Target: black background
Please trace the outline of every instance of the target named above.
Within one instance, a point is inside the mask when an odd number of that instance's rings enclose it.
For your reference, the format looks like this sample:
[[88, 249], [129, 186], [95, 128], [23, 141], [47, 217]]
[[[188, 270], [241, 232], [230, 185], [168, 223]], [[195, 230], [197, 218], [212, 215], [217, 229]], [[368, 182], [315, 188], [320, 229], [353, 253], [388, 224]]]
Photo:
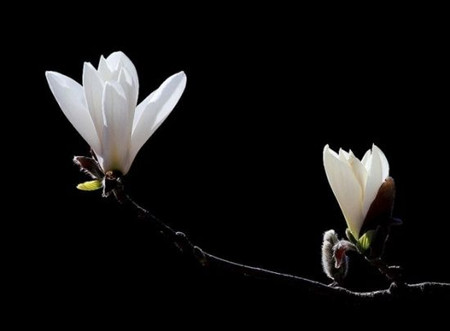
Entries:
[[[298, 295], [292, 287], [205, 271], [179, 255], [175, 249], [148, 226], [124, 213], [112, 200], [103, 199], [98, 192], [88, 193], [76, 190], [75, 185], [87, 179], [70, 161], [74, 155], [88, 155], [89, 148], [59, 109], [47, 85], [44, 70], [55, 70], [80, 81], [84, 60], [97, 66], [99, 57], [122, 49], [136, 65], [140, 81], [140, 101], [170, 75], [184, 69], [188, 78], [187, 87], [175, 110], [139, 153], [125, 182], [133, 198], [173, 227], [188, 234], [193, 242], [210, 252], [231, 260], [328, 282], [320, 267], [321, 234], [332, 227], [343, 236], [346, 225], [328, 184], [322, 165], [323, 146], [350, 148], [360, 157], [374, 142], [386, 153], [398, 189], [394, 215], [404, 220], [404, 226], [396, 228], [386, 254], [387, 262], [404, 266], [407, 282], [449, 281], [448, 252], [447, 187], [449, 183], [447, 157], [448, 124], [443, 115], [448, 108], [439, 20], [424, 19], [403, 10], [382, 16], [366, 12], [341, 16], [329, 11], [267, 11], [213, 10], [207, 15], [177, 15], [167, 10], [154, 10], [128, 22], [120, 17], [137, 14], [135, 9], [111, 16], [88, 10], [72, 21], [62, 14], [45, 14], [41, 23], [27, 29], [26, 34], [10, 37], [13, 76], [14, 121], [19, 124], [5, 144], [11, 150], [4, 180], [13, 179], [16, 185], [8, 185], [16, 216], [7, 221], [12, 225], [9, 250], [14, 262], [16, 299], [44, 320], [57, 315], [70, 322], [93, 316], [101, 320], [131, 312], [136, 320], [150, 321], [164, 311], [178, 317], [183, 311], [200, 320], [213, 313], [222, 322], [242, 315], [267, 316], [250, 312], [284, 310], [285, 315], [296, 316], [307, 307], [314, 311], [327, 303]], [[348, 287], [358, 289], [386, 288], [389, 284], [353, 255]], [[9, 143], [24, 136], [17, 144]]]

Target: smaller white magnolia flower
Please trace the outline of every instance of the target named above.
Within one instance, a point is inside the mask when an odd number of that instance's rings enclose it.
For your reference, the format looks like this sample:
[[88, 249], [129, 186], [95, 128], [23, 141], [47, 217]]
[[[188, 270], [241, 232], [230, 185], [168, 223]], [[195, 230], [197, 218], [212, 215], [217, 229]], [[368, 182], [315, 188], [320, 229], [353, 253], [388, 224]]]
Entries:
[[389, 176], [389, 164], [383, 152], [377, 146], [373, 145], [372, 150], [367, 151], [361, 161], [351, 151], [347, 152], [341, 149], [338, 154], [332, 150], [326, 145], [323, 152], [323, 159], [325, 170], [329, 183], [343, 213], [349, 229], [351, 233], [356, 240], [365, 234], [360, 233], [369, 210], [376, 197], [382, 185]]
[[[110, 172], [118, 172], [123, 175], [128, 172], [138, 152], [144, 144], [168, 116], [179, 100], [185, 88], [186, 82], [186, 76], [184, 72], [180, 72], [166, 79], [161, 86], [137, 105], [139, 84], [137, 72], [134, 65], [123, 52], [115, 52], [106, 58], [102, 56], [97, 70], [89, 63], [84, 64], [82, 81], [83, 85], [66, 76], [56, 72], [47, 71], [46, 75], [48, 83], [53, 94], [63, 112], [74, 127], [91, 147], [96, 157], [101, 171], [104, 175]], [[94, 177], [99, 177], [91, 168], [86, 170]], [[78, 158], [78, 164], [84, 165], [89, 161], [84, 161], [80, 163]], [[92, 184], [98, 188], [100, 184], [96, 182]]]

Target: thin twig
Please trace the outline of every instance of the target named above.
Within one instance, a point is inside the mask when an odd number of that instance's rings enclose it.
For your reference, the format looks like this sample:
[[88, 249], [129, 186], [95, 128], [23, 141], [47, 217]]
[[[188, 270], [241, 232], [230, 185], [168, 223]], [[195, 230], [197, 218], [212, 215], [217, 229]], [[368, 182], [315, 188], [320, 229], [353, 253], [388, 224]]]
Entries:
[[[177, 247], [180, 252], [198, 262], [203, 267], [219, 269], [247, 277], [272, 281], [280, 282], [291, 285], [304, 292], [319, 297], [323, 297], [334, 300], [346, 299], [347, 304], [357, 304], [391, 302], [398, 300], [408, 300], [412, 298], [430, 298], [436, 296], [443, 297], [450, 297], [450, 283], [427, 282], [415, 284], [398, 283], [393, 282], [388, 289], [366, 292], [356, 292], [340, 287], [333, 287], [320, 282], [297, 276], [278, 272], [266, 269], [246, 265], [227, 260], [207, 252], [192, 243], [186, 235], [182, 232], [176, 231], [138, 204], [124, 192], [122, 184], [114, 189], [114, 194], [118, 202], [131, 208], [138, 217], [144, 219], [151, 221], [158, 231]], [[375, 265], [380, 268], [385, 268], [382, 264]]]

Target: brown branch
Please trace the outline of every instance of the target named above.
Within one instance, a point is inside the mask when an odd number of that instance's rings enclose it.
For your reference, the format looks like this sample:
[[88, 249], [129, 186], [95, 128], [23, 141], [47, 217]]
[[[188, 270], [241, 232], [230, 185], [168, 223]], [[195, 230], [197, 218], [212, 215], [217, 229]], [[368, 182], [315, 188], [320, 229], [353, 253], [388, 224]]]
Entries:
[[425, 282], [416, 284], [396, 283], [394, 281], [388, 289], [366, 292], [356, 292], [340, 287], [335, 287], [316, 281], [294, 275], [282, 273], [266, 269], [246, 265], [227, 260], [207, 252], [192, 243], [186, 235], [182, 232], [176, 231], [145, 209], [140, 206], [123, 191], [123, 187], [120, 183], [113, 191], [116, 199], [122, 205], [131, 209], [139, 218], [148, 220], [157, 230], [176, 246], [179, 251], [187, 257], [196, 261], [203, 267], [208, 268], [226, 271], [231, 273], [253, 278], [277, 282], [287, 284], [312, 297], [319, 298], [325, 298], [334, 302], [344, 300], [346, 304], [359, 306], [368, 304], [409, 302], [416, 300], [433, 300], [436, 298], [445, 298], [450, 297], [450, 284], [446, 283], [430, 282]]

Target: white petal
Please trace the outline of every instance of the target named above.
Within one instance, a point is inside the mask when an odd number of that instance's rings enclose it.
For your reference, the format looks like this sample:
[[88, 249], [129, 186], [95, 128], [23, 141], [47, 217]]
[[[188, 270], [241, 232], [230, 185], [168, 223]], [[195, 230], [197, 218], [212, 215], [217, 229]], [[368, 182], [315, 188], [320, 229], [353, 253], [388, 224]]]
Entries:
[[336, 157], [334, 158], [339, 158], [339, 156], [334, 150], [330, 149], [328, 143], [324, 148], [324, 152], [325, 154], [325, 150], [332, 156]]
[[143, 145], [162, 123], [170, 113], [177, 103], [185, 88], [186, 84], [186, 76], [183, 71], [176, 74], [168, 78], [157, 90], [152, 93], [143, 101], [137, 106], [134, 119], [130, 157], [130, 166], [137, 153]]
[[112, 72], [120, 72], [120, 69], [123, 67], [127, 70], [129, 74], [130, 74], [136, 88], [138, 89], [139, 85], [138, 77], [136, 69], [134, 65], [130, 59], [123, 53], [123, 52], [120, 51], [110, 54], [106, 60], [107, 63], [109, 68]]
[[131, 77], [131, 76], [125, 68], [121, 68], [118, 79], [119, 84], [121, 85], [125, 93], [127, 99], [129, 103], [130, 110], [132, 110], [133, 115], [131, 116], [134, 116], [134, 112], [137, 104], [138, 92], [137, 86], [135, 84]]
[[340, 159], [344, 161], [349, 159], [349, 153], [344, 150], [341, 147], [339, 150], [339, 155]]
[[105, 58], [104, 59], [103, 54], [100, 58], [98, 69], [99, 76], [100, 76], [103, 81], [103, 82], [108, 81], [112, 79], [112, 73], [108, 66], [108, 65]]
[[370, 162], [371, 164], [372, 151], [370, 150], [368, 150], [365, 154], [361, 160], [361, 162], [364, 166], [367, 170], [368, 169]]
[[358, 181], [359, 185], [360, 185], [363, 192], [364, 192], [366, 184], [367, 178], [367, 171], [366, 169], [358, 158], [354, 155], [352, 151], [350, 151], [349, 154], [348, 160], [347, 160], [349, 164], [352, 168], [355, 176]]
[[100, 141], [89, 112], [87, 108], [86, 102], [82, 86], [70, 78], [56, 72], [47, 71], [46, 76], [49, 86], [61, 109], [71, 123], [96, 153], [100, 151]]
[[326, 145], [323, 152], [323, 160], [326, 174], [333, 192], [340, 206], [349, 227], [354, 236], [357, 238], [359, 237], [359, 231], [364, 221], [361, 208], [362, 204], [362, 191], [358, 181], [354, 174], [353, 169], [345, 159], [345, 153], [342, 153], [338, 156]]
[[385, 180], [388, 175], [389, 167], [386, 158], [379, 148], [374, 145], [372, 150], [371, 157], [368, 164], [368, 174], [365, 192], [364, 198], [363, 211], [363, 215], [366, 215], [371, 205], [377, 194], [380, 187]]
[[389, 164], [387, 159], [385, 155], [381, 150], [382, 149], [378, 148], [374, 143], [372, 149], [373, 153], [378, 153], [380, 158], [382, 169], [382, 174], [383, 182], [389, 175]]
[[102, 137], [103, 125], [102, 104], [103, 86], [104, 86], [103, 82], [95, 68], [89, 63], [85, 63], [83, 69], [83, 84], [84, 92], [88, 108], [99, 138]]
[[108, 81], [105, 85], [102, 102], [103, 106], [104, 127], [103, 130], [103, 149], [102, 154], [98, 157], [104, 171], [114, 170], [118, 170], [125, 174], [127, 173], [128, 154], [130, 145], [131, 131], [131, 123], [127, 100], [121, 86], [117, 83], [113, 84]]
[[346, 163], [350, 166], [353, 172], [356, 179], [357, 179], [363, 193], [365, 185], [367, 174], [366, 170], [359, 160], [350, 149], [348, 153], [342, 149], [339, 150], [338, 158], [341, 162]]

